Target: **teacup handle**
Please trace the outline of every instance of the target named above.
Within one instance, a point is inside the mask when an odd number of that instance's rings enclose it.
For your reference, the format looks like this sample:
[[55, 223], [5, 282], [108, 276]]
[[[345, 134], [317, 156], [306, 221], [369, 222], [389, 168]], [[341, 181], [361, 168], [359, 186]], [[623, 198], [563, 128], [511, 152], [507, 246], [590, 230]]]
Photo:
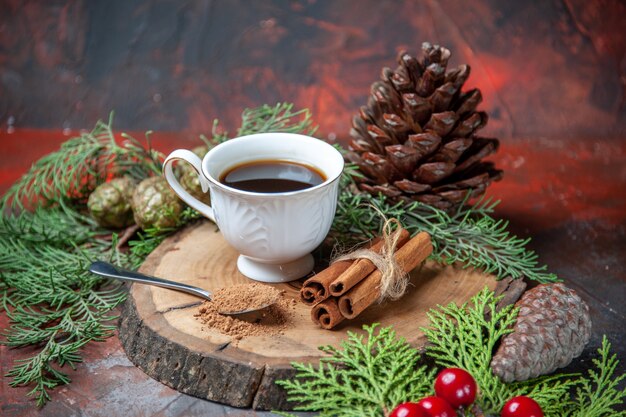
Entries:
[[168, 155], [163, 164], [164, 177], [172, 188], [184, 202], [215, 223], [214, 211], [210, 206], [200, 201], [187, 192], [180, 184], [174, 174], [172, 165], [174, 161], [182, 160], [192, 165], [198, 175], [201, 187], [203, 192], [207, 192], [209, 188], [209, 183], [202, 173], [202, 161], [198, 156], [189, 150], [180, 149], [174, 151]]

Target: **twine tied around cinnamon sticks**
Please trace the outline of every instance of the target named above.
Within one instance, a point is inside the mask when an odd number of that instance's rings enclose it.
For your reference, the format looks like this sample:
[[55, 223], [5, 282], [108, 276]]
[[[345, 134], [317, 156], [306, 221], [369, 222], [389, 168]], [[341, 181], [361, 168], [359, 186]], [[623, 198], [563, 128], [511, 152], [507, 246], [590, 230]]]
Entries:
[[[386, 298], [397, 299], [405, 293], [409, 280], [408, 273], [422, 263], [433, 252], [429, 233], [422, 232], [410, 239], [409, 232], [401, 227], [396, 219], [385, 220], [382, 238], [372, 242], [368, 248], [336, 259], [329, 267], [305, 281], [301, 290], [301, 298], [304, 303], [312, 306], [311, 316], [313, 321], [319, 324], [322, 328], [331, 329], [344, 320], [355, 318], [371, 305]], [[398, 226], [392, 233], [393, 225]]]
[[[403, 245], [406, 241], [406, 235], [403, 239], [402, 227], [400, 223], [396, 218], [386, 220], [383, 226], [381, 239], [382, 243], [380, 253], [368, 248], [364, 248], [336, 257], [331, 263], [361, 259], [368, 259], [381, 273], [379, 288], [380, 292], [377, 301], [381, 302], [387, 299], [396, 300], [402, 297], [406, 291], [409, 281], [409, 277], [408, 272], [402, 269], [394, 257], [398, 244]], [[392, 231], [395, 224], [396, 232]]]

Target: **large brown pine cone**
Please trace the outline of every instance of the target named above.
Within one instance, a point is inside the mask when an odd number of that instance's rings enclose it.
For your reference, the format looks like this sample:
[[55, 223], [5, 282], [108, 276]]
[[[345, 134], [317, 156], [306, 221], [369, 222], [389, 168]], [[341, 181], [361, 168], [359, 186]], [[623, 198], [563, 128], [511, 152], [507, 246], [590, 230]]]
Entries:
[[591, 321], [587, 304], [571, 289], [560, 283], [540, 285], [526, 292], [516, 304], [520, 309], [513, 333], [504, 336], [500, 345], [491, 362], [492, 372], [506, 382], [522, 381], [552, 372], [569, 364], [573, 359], [581, 354], [591, 335]]
[[456, 207], [471, 193], [472, 198], [482, 195], [490, 183], [501, 178], [502, 172], [494, 167], [493, 163], [481, 161], [483, 158], [495, 152], [500, 144], [497, 139], [478, 137], [474, 133], [487, 124], [487, 113], [475, 111], [482, 98], [480, 90], [476, 89], [465, 92], [460, 91], [471, 71], [467, 64], [446, 72], [450, 51], [440, 46], [423, 43], [421, 61], [402, 51], [398, 58], [399, 66], [394, 70], [387, 68], [382, 69], [382, 81], [373, 82], [368, 102], [353, 119], [352, 138], [348, 159], [357, 164], [366, 178], [358, 185], [361, 190], [375, 195], [382, 193], [393, 201], [414, 200], [445, 209]]

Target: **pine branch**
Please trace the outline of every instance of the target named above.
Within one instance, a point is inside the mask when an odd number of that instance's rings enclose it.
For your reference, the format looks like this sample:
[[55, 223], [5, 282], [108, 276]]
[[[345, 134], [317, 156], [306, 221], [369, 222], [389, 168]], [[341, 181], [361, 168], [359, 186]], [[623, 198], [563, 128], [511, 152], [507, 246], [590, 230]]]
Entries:
[[[510, 396], [509, 391], [491, 372], [490, 364], [493, 350], [498, 340], [504, 335], [511, 332], [518, 312], [510, 305], [497, 312], [495, 308], [497, 301], [492, 292], [486, 289], [471, 299], [471, 303], [466, 303], [461, 306], [454, 304], [431, 310], [428, 314], [431, 327], [422, 329], [430, 342], [426, 353], [435, 359], [436, 363], [444, 367], [457, 367], [467, 370], [475, 379], [481, 391], [479, 402], [481, 409], [486, 412], [493, 412], [498, 411]], [[492, 311], [492, 317], [488, 322], [484, 316], [484, 311]]]
[[402, 399], [418, 399], [430, 392], [430, 382], [434, 376], [434, 370], [428, 371], [425, 366], [418, 367], [419, 353], [408, 345], [403, 338], [397, 339], [394, 331], [389, 328], [383, 328], [376, 332], [377, 324], [364, 327], [366, 335], [349, 332], [347, 341], [343, 342], [339, 348], [328, 346], [319, 348], [330, 356], [321, 359], [319, 367], [315, 367], [310, 364], [292, 364], [298, 373], [295, 379], [279, 381], [278, 384], [285, 388], [291, 401], [301, 402], [297, 410], [319, 411], [321, 417], [330, 416], [380, 416], [389, 411]]
[[598, 351], [600, 358], [592, 360], [597, 370], [589, 370], [587, 379], [581, 379], [580, 385], [576, 390], [576, 400], [575, 411], [571, 417], [592, 417], [615, 416], [626, 416], [626, 411], [617, 412], [614, 408], [623, 407], [626, 399], [626, 387], [620, 390], [619, 386], [626, 378], [626, 374], [615, 376], [614, 375], [618, 362], [616, 355], [610, 355], [610, 344], [605, 335], [602, 340], [602, 344]]
[[184, 226], [202, 217], [199, 213], [188, 206], [181, 214], [178, 223], [175, 227], [167, 228], [152, 228], [137, 233], [137, 237], [129, 242], [130, 252], [128, 259], [128, 263], [130, 267], [135, 269], [139, 268], [147, 256], [154, 250], [168, 237]]
[[[34, 213], [24, 212], [16, 216], [3, 217], [0, 226], [0, 289], [3, 293], [3, 307], [11, 322], [10, 328], [0, 331], [1, 343], [12, 347], [41, 346], [35, 355], [18, 362], [6, 376], [13, 378], [10, 385], [35, 385], [29, 394], [36, 397], [38, 406], [50, 399], [48, 391], [58, 385], [70, 382], [68, 375], [59, 369], [65, 365], [72, 367], [80, 360], [80, 349], [90, 341], [100, 341], [113, 334], [115, 326], [106, 324], [117, 317], [112, 312], [125, 298], [125, 294], [118, 285], [109, 285], [85, 271], [89, 261], [111, 254], [111, 243], [103, 245], [95, 239], [89, 225], [81, 222], [79, 213], [70, 213], [60, 208], [44, 210], [40, 209]], [[68, 242], [74, 243], [74, 247], [68, 246]]]
[[68, 207], [64, 202], [60, 202], [56, 207], [46, 209], [39, 207], [32, 212], [25, 212], [21, 215], [8, 213], [0, 217], [0, 238], [7, 238], [13, 236], [19, 236], [20, 240], [33, 243], [40, 243], [63, 246], [70, 240], [79, 244], [85, 243], [96, 236], [107, 233], [107, 231], [99, 228], [94, 220]]
[[514, 278], [525, 277], [542, 283], [558, 281], [556, 275], [546, 272], [546, 266], [539, 266], [536, 252], [525, 248], [530, 239], [521, 239], [507, 232], [508, 222], [490, 217], [498, 203], [483, 199], [472, 206], [463, 205], [456, 213], [451, 214], [431, 206], [417, 202], [391, 205], [386, 202], [384, 197], [374, 197], [368, 194], [352, 192], [350, 183], [345, 183], [344, 189], [340, 195], [335, 219], [332, 230], [336, 239], [344, 241], [351, 239], [362, 241], [371, 237], [382, 229], [383, 220], [378, 211], [390, 218], [398, 218], [406, 229], [413, 235], [421, 231], [428, 232], [432, 237], [434, 250], [431, 259], [444, 264], [460, 264], [464, 267], [474, 267], [494, 274], [499, 278], [510, 276]]
[[147, 147], [142, 146], [140, 142], [127, 135], [124, 144], [118, 144], [112, 130], [113, 112], [107, 124], [99, 120], [92, 131], [70, 139], [61, 145], [60, 149], [41, 158], [32, 165], [28, 172], [12, 185], [0, 201], [0, 206], [3, 210], [33, 208], [40, 205], [47, 206], [62, 201], [85, 200], [93, 189], [107, 179], [116, 176], [129, 175], [139, 180], [159, 172], [162, 156], [150, 147], [149, 135], [147, 135]]
[[293, 111], [293, 104], [287, 103], [278, 103], [273, 106], [265, 105], [251, 109], [245, 109], [242, 114], [242, 121], [241, 126], [237, 132], [237, 137], [257, 133], [275, 132], [295, 133], [312, 136], [318, 128], [313, 122], [311, 115], [308, 109]]
[[9, 371], [6, 376], [14, 379], [9, 383], [12, 387], [29, 385], [35, 382], [35, 387], [27, 394], [35, 397], [39, 407], [43, 406], [50, 398], [48, 391], [59, 385], [68, 383], [71, 381], [67, 374], [59, 371], [51, 365], [53, 362], [68, 364], [74, 369], [76, 363], [81, 361], [80, 356], [76, 353], [83, 345], [79, 344], [65, 343], [59, 343], [55, 342], [55, 338], [50, 338], [48, 342], [40, 352], [33, 356], [24, 360], [17, 360], [18, 364]]
[[108, 124], [98, 122], [92, 132], [73, 138], [62, 144], [60, 149], [39, 159], [7, 192], [0, 201], [0, 290], [3, 295], [3, 308], [10, 320], [10, 328], [0, 331], [0, 343], [13, 347], [35, 346], [32, 356], [19, 360], [6, 376], [11, 378], [11, 386], [27, 385], [34, 386], [28, 394], [35, 397], [40, 407], [51, 398], [48, 391], [61, 384], [69, 383], [70, 377], [60, 369], [66, 365], [72, 368], [81, 360], [80, 351], [89, 342], [102, 340], [114, 334], [115, 326], [108, 323], [117, 318], [112, 311], [125, 299], [126, 294], [119, 285], [95, 277], [85, 270], [90, 262], [97, 259], [110, 260], [115, 258], [118, 264], [128, 266], [128, 257], [116, 251], [116, 236], [109, 231], [102, 229], [90, 218], [84, 215], [86, 197], [97, 185], [115, 176], [128, 175], [141, 179], [160, 172], [161, 154], [151, 149], [148, 135], [146, 148], [129, 135], [121, 146], [117, 143], [112, 131], [110, 119]]

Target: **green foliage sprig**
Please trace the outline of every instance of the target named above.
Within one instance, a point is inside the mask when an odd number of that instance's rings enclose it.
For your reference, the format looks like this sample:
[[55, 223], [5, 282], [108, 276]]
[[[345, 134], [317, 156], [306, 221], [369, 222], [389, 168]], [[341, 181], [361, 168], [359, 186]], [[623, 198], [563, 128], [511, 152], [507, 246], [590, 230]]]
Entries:
[[[626, 390], [617, 388], [626, 377], [613, 375], [618, 362], [615, 355], [610, 356], [610, 345], [605, 337], [598, 351], [600, 358], [593, 361], [596, 368], [587, 375], [558, 375], [545, 376], [527, 381], [507, 384], [493, 374], [489, 366], [494, 346], [501, 337], [508, 333], [517, 316], [517, 310], [510, 305], [496, 313], [496, 304], [501, 299], [486, 288], [462, 306], [451, 304], [429, 310], [430, 326], [424, 329], [428, 342], [425, 355], [442, 367], [458, 367], [468, 370], [477, 381], [479, 392], [476, 402], [477, 407], [464, 410], [465, 417], [496, 416], [508, 399], [521, 395], [530, 396], [540, 404], [546, 417], [603, 417], [624, 416], [623, 412], [617, 411], [626, 396]], [[378, 328], [373, 325], [364, 327], [365, 335], [349, 332], [348, 340], [342, 343], [341, 348], [321, 347], [322, 351], [331, 356], [321, 358], [319, 368], [309, 364], [292, 363], [297, 373], [295, 378], [277, 382], [286, 389], [289, 400], [298, 403], [296, 410], [319, 412], [320, 417], [345, 416], [386, 416], [398, 403], [418, 400], [433, 393], [434, 376], [438, 369], [432, 366], [421, 365], [421, 354], [402, 339], [397, 337], [391, 328]], [[485, 311], [495, 312], [486, 318]], [[574, 387], [573, 399], [569, 394]]]
[[149, 137], [150, 132], [146, 133], [147, 142], [145, 146], [130, 136], [124, 134], [125, 141], [120, 145], [116, 139], [112, 129], [113, 112], [111, 114], [107, 124], [99, 120], [92, 131], [70, 139], [62, 144], [59, 150], [46, 155], [34, 163], [28, 171], [10, 187], [0, 201], [0, 206], [5, 210], [9, 208], [14, 209], [34, 208], [39, 205], [49, 206], [62, 201], [81, 201], [86, 199], [94, 188], [108, 179], [117, 176], [128, 175], [138, 180], [159, 173], [163, 155], [151, 148]]
[[320, 417], [340, 416], [379, 416], [390, 411], [398, 403], [412, 399], [417, 400], [431, 391], [430, 385], [435, 373], [434, 369], [428, 370], [426, 366], [418, 366], [420, 354], [408, 345], [404, 339], [398, 339], [392, 328], [383, 328], [376, 332], [377, 324], [364, 327], [366, 335], [349, 332], [347, 341], [342, 342], [340, 348], [329, 346], [319, 347], [323, 351], [331, 356], [321, 358], [319, 368], [309, 364], [293, 363], [294, 368], [298, 371], [298, 379], [277, 382], [287, 390], [290, 400], [300, 402], [298, 410], [318, 411]]
[[169, 236], [189, 223], [202, 217], [199, 213], [187, 206], [183, 211], [180, 216], [178, 223], [175, 227], [161, 228], [152, 228], [138, 232], [136, 237], [128, 242], [130, 250], [127, 261], [130, 268], [138, 269], [149, 254], [154, 250]]
[[12, 378], [11, 386], [34, 385], [29, 394], [34, 396], [40, 406], [50, 399], [48, 391], [56, 386], [70, 382], [69, 375], [58, 368], [67, 365], [73, 368], [81, 359], [79, 352], [84, 345], [92, 341], [99, 341], [114, 334], [115, 325], [107, 324], [116, 317], [112, 310], [125, 299], [125, 293], [116, 284], [106, 285], [85, 270], [91, 260], [111, 258], [115, 241], [108, 242], [96, 237], [105, 232], [96, 228], [90, 219], [73, 210], [61, 206], [48, 209], [39, 208], [33, 213], [24, 211], [17, 215], [4, 217], [0, 223], [0, 292], [4, 309], [11, 322], [10, 327], [0, 332], [4, 339], [1, 343], [13, 347], [37, 346], [33, 355], [19, 360], [6, 376]]
[[453, 214], [419, 202], [388, 204], [383, 196], [376, 197], [369, 194], [352, 192], [348, 184], [340, 195], [333, 230], [340, 240], [347, 235], [353, 239], [362, 241], [380, 232], [384, 221], [379, 213], [383, 213], [387, 218], [397, 218], [412, 235], [422, 231], [428, 232], [432, 236], [433, 250], [431, 259], [444, 264], [458, 264], [464, 267], [474, 267], [494, 274], [499, 278], [510, 276], [514, 278], [525, 277], [542, 283], [558, 281], [555, 274], [546, 272], [547, 267], [538, 264], [538, 255], [526, 247], [530, 239], [523, 239], [511, 234], [508, 230], [508, 222], [491, 217], [498, 203], [487, 199], [480, 200], [472, 205], [463, 205]]
[[505, 307], [500, 311], [495, 312], [493, 318], [487, 322], [484, 317], [484, 311], [493, 311], [494, 303], [493, 293], [483, 291], [472, 299], [472, 308], [468, 308], [468, 303], [459, 306], [452, 304], [432, 310], [428, 314], [431, 327], [423, 329], [430, 343], [427, 353], [436, 360], [436, 363], [444, 367], [457, 367], [467, 370], [475, 379], [481, 391], [480, 402], [481, 408], [486, 411], [490, 411], [504, 404], [507, 399], [511, 398], [509, 390], [494, 376], [490, 370], [491, 357], [497, 342], [503, 336], [511, 332], [517, 315], [517, 310], [510, 306]]
[[576, 390], [576, 399], [573, 407], [575, 410], [572, 414], [573, 417], [585, 417], [622, 416], [626, 416], [626, 411], [619, 413], [614, 412], [615, 407], [621, 405], [623, 406], [626, 400], [626, 389], [619, 390], [619, 386], [626, 378], [626, 373], [614, 378], [613, 376], [619, 362], [615, 354], [610, 355], [610, 344], [605, 335], [599, 350], [600, 358], [593, 359], [593, 363], [596, 369], [589, 369], [587, 379], [581, 379], [580, 383]]
[[275, 132], [292, 133], [307, 135], [313, 135], [317, 130], [317, 125], [314, 124], [310, 111], [307, 109], [303, 109], [294, 111], [292, 103], [279, 103], [273, 106], [265, 105], [251, 109], [246, 109], [242, 114], [242, 122], [240, 127], [237, 132], [237, 137], [257, 133]]
[[0, 332], [0, 343], [13, 347], [34, 347], [28, 357], [18, 360], [6, 376], [11, 378], [11, 386], [32, 386], [30, 393], [40, 406], [50, 399], [49, 390], [70, 381], [69, 374], [60, 369], [66, 365], [72, 368], [81, 360], [80, 350], [88, 343], [102, 340], [114, 334], [115, 309], [127, 296], [121, 285], [97, 278], [85, 270], [90, 262], [99, 259], [110, 260], [127, 267], [129, 257], [116, 250], [117, 235], [100, 227], [86, 214], [85, 200], [96, 186], [115, 176], [128, 175], [139, 180], [159, 172], [162, 155], [151, 148], [149, 139], [145, 145], [127, 135], [123, 135], [124, 141], [120, 144], [112, 131], [112, 115], [107, 123], [98, 121], [92, 131], [70, 139], [61, 145], [60, 149], [41, 158], [7, 191], [0, 201], [0, 290], [3, 308], [10, 320], [10, 327]]

